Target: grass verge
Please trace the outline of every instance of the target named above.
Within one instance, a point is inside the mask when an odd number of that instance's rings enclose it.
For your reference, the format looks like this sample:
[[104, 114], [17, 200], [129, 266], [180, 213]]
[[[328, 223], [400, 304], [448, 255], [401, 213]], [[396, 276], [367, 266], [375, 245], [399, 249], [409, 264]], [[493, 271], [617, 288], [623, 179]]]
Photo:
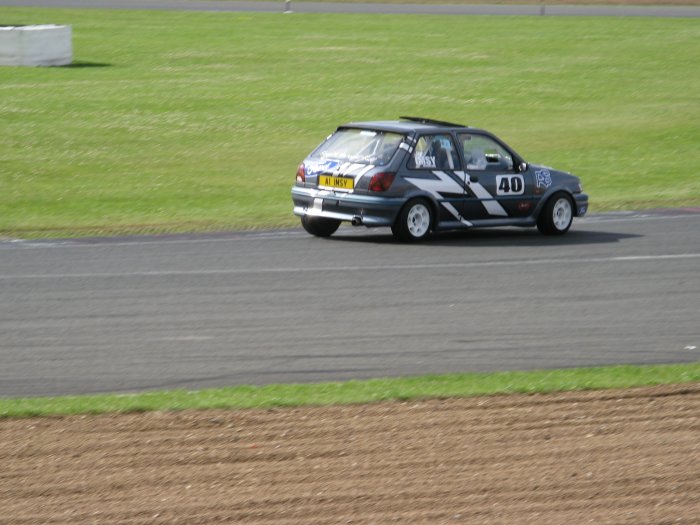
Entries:
[[700, 180], [689, 167], [699, 165], [700, 79], [700, 22], [696, 19], [291, 14], [0, 8], [3, 25], [61, 23], [73, 25], [74, 66], [57, 68], [0, 67], [0, 237], [48, 237], [285, 227], [299, 223], [292, 213], [289, 191], [299, 161], [337, 125], [351, 120], [388, 119], [405, 114], [418, 114], [487, 128], [497, 133], [530, 161], [572, 171], [582, 178], [594, 210], [684, 206], [700, 204]]
[[470, 373], [328, 383], [257, 386], [244, 386], [196, 391], [177, 390], [121, 395], [93, 395], [46, 398], [20, 398], [0, 399], [0, 418], [19, 418], [24, 417], [182, 410], [189, 409], [238, 409], [288, 407], [367, 403], [395, 400], [410, 400], [520, 393], [542, 393], [640, 387], [663, 384], [700, 383], [700, 363], [678, 365], [620, 366], [542, 371], [483, 373]]

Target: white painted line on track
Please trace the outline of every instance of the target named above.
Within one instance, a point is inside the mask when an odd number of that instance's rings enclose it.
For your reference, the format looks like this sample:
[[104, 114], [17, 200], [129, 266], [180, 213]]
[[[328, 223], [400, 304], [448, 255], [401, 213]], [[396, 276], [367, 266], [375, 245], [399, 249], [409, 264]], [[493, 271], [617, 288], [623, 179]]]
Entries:
[[94, 241], [86, 241], [67, 239], [58, 241], [44, 240], [33, 240], [13, 239], [0, 241], [0, 249], [35, 249], [58, 248], [104, 248], [126, 246], [145, 246], [186, 244], [217, 243], [247, 240], [257, 241], [264, 240], [280, 240], [297, 237], [311, 237], [304, 231], [278, 232], [274, 231], [249, 233], [243, 232], [239, 234], [234, 233], [220, 237], [184, 238], [160, 238], [140, 239], [136, 237], [132, 240], [117, 241], [109, 238], [105, 238]]
[[648, 255], [626, 256], [620, 256], [612, 258], [611, 260], [616, 261], [638, 261], [655, 260], [678, 259], [697, 258], [700, 254], [670, 254], [668, 255]]
[[671, 214], [667, 215], [656, 214], [634, 213], [620, 212], [616, 213], [612, 212], [607, 214], [592, 215], [574, 219], [574, 225], [579, 224], [607, 222], [605, 223], [616, 222], [636, 222], [645, 220], [650, 221], [680, 219], [685, 219], [689, 218], [700, 219], [700, 213]]
[[537, 266], [563, 264], [567, 265], [580, 264], [613, 263], [643, 262], [665, 260], [677, 260], [700, 259], [700, 253], [688, 253], [686, 254], [672, 254], [579, 258], [524, 259], [516, 260], [496, 260], [452, 263], [419, 264], [360, 266], [336, 266], [257, 268], [242, 269], [236, 268], [208, 270], [174, 270], [131, 272], [97, 272], [46, 274], [32, 274], [0, 275], [0, 280], [4, 281], [19, 280], [39, 280], [73, 278], [109, 278], [195, 276], [228, 275], [241, 275], [297, 273], [342, 272], [392, 271], [400, 270], [461, 269], [501, 266]]

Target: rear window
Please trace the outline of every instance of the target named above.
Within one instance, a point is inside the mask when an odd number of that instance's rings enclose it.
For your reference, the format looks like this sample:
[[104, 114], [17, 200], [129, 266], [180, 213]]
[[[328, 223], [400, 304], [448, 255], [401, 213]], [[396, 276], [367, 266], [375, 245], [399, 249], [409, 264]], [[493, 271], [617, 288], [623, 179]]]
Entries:
[[311, 154], [311, 158], [322, 160], [329, 159], [364, 164], [381, 165], [388, 164], [405, 136], [390, 132], [355, 129], [343, 129], [337, 131], [332, 135]]

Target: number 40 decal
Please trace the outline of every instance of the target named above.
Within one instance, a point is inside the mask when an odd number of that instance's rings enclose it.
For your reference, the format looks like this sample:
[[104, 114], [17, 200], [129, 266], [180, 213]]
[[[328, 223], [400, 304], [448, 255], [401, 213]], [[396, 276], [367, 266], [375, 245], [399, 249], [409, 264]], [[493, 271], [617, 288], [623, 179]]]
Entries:
[[522, 195], [524, 192], [524, 179], [522, 175], [500, 175], [496, 177], [497, 189], [497, 196], [508, 195]]

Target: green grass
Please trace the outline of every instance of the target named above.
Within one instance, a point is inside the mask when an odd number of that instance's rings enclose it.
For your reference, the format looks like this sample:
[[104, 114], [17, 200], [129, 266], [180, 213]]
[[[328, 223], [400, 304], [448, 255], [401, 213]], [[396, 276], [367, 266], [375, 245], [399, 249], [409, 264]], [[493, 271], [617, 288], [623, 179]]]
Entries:
[[700, 23], [697, 19], [257, 14], [0, 8], [1, 24], [64, 23], [73, 25], [74, 68], [0, 68], [0, 236], [22, 237], [263, 228], [295, 225], [289, 193], [298, 162], [339, 123], [353, 120], [395, 118], [406, 113], [469, 123], [495, 131], [529, 160], [567, 169], [582, 177], [594, 210], [699, 205], [700, 125]]
[[98, 395], [43, 398], [0, 399], [0, 418], [135, 412], [162, 410], [209, 409], [239, 409], [367, 403], [395, 400], [410, 400], [520, 393], [541, 393], [639, 387], [665, 384], [700, 383], [700, 363], [679, 365], [623, 366], [544, 371], [455, 374], [331, 383], [254, 386], [244, 386], [196, 391], [170, 391], [120, 395]]

